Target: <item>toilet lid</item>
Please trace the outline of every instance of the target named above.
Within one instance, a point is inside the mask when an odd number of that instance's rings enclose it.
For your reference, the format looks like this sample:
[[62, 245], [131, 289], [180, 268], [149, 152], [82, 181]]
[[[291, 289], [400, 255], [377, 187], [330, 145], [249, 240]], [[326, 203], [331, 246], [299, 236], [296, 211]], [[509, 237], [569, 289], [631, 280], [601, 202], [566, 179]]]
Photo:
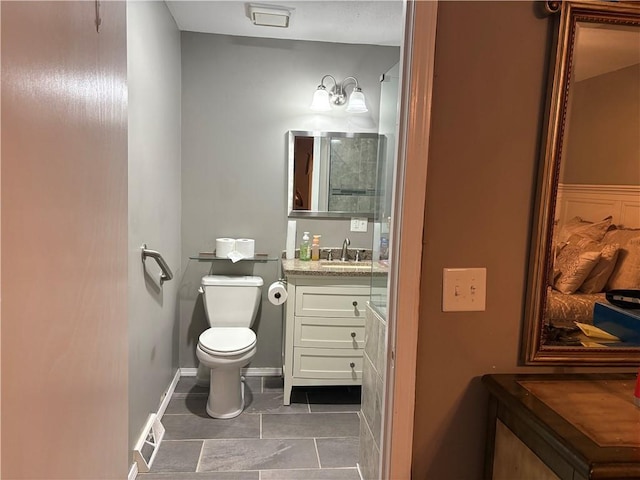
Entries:
[[256, 343], [256, 335], [251, 329], [242, 327], [212, 327], [203, 332], [199, 338], [199, 346], [206, 352], [216, 355], [224, 356], [227, 355], [237, 355], [245, 352], [251, 349]]

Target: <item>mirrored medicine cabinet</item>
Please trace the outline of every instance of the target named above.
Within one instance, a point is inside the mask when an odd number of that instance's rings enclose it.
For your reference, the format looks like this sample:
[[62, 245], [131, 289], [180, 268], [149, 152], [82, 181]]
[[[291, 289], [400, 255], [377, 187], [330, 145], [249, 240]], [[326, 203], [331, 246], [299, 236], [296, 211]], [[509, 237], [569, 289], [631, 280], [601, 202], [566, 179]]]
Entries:
[[372, 218], [377, 205], [384, 193], [376, 185], [380, 176], [377, 171], [381, 168], [380, 152], [384, 151], [384, 137], [376, 133], [321, 132], [316, 131], [289, 131], [287, 135], [288, 151], [288, 217], [351, 217], [355, 215]]

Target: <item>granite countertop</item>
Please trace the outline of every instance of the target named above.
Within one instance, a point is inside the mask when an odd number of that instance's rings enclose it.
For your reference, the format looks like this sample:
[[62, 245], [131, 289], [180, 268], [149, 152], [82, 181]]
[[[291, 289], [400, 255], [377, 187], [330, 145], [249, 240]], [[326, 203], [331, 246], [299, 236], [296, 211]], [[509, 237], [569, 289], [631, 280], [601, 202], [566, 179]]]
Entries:
[[379, 261], [365, 260], [357, 262], [350, 261], [344, 262], [337, 260], [302, 261], [296, 258], [288, 260], [284, 259], [281, 260], [283, 273], [286, 276], [339, 276], [360, 277], [383, 276], [388, 274], [388, 265]]

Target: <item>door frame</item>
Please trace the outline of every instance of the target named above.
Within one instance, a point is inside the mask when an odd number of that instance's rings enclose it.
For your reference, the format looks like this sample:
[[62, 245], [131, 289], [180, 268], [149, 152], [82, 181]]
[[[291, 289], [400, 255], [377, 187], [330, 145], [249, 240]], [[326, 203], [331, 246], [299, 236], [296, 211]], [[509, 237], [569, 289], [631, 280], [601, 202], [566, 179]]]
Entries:
[[387, 366], [384, 405], [381, 469], [383, 479], [410, 480], [411, 474], [418, 332], [420, 301], [421, 267], [429, 143], [436, 35], [437, 1], [425, 1], [413, 0], [406, 3], [406, 18], [403, 61], [398, 153], [393, 201], [394, 222], [391, 237], [391, 258], [393, 259], [389, 282], [389, 329], [387, 349]]

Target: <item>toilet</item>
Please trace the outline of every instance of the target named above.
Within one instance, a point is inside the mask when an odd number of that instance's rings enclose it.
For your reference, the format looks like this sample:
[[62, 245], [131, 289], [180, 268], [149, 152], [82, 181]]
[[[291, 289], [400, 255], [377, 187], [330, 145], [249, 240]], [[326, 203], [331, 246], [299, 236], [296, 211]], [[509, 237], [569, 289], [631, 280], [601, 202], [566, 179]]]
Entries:
[[202, 278], [200, 291], [203, 295], [206, 316], [210, 327], [200, 335], [196, 353], [200, 362], [198, 384], [204, 383], [201, 372], [209, 370], [209, 394], [206, 407], [207, 414], [214, 418], [226, 419], [238, 416], [244, 410], [244, 385], [241, 378], [241, 368], [248, 364], [256, 353], [256, 335], [250, 328], [254, 322], [260, 302], [263, 278], [255, 276], [233, 276], [207, 275]]

